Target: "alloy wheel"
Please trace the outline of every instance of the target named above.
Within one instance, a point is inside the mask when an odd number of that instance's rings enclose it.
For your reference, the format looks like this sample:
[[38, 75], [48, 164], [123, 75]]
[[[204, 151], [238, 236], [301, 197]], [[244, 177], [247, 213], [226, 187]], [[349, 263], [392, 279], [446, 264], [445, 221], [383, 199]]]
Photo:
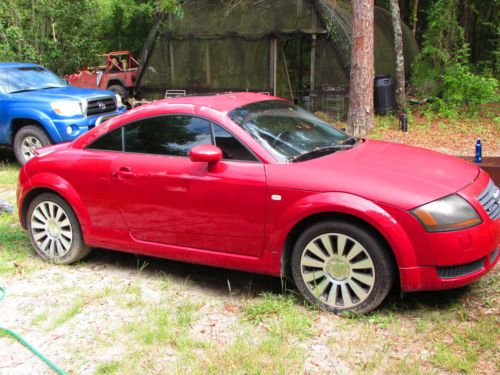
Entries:
[[70, 251], [73, 240], [72, 226], [67, 214], [62, 207], [55, 203], [50, 201], [43, 201], [37, 205], [33, 211], [31, 218], [31, 229], [33, 238], [41, 251], [49, 258], [59, 258], [63, 257]]
[[375, 284], [375, 267], [372, 259], [364, 247], [357, 241], [348, 235], [337, 233], [325, 233], [314, 238], [304, 248], [300, 262], [300, 268], [302, 280], [312, 293], [318, 300], [335, 309], [342, 309], [351, 308], [361, 303], [367, 299]]

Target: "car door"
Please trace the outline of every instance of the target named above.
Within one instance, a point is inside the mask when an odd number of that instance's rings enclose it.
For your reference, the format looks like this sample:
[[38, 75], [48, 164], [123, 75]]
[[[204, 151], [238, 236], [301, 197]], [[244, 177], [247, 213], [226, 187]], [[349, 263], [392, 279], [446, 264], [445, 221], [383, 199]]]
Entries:
[[113, 231], [127, 232], [128, 228], [120, 212], [120, 207], [114, 193], [114, 180], [111, 176], [111, 166], [114, 160], [122, 154], [122, 143], [121, 128], [105, 134], [79, 152], [78, 157], [61, 161], [59, 175], [63, 176], [78, 192], [87, 209], [92, 222], [92, 229], [100, 234]]
[[[224, 141], [231, 146], [225, 151], [226, 158], [215, 168], [210, 168], [208, 164], [192, 162], [189, 158], [189, 150], [196, 145], [215, 143], [214, 128], [221, 142], [233, 136], [222, 128], [204, 119], [188, 115], [167, 115], [140, 120], [123, 127], [124, 153], [113, 161], [112, 168], [115, 195], [126, 223], [132, 236], [138, 240], [186, 247], [257, 256], [261, 254], [264, 246], [265, 192], [265, 176], [263, 164], [257, 160], [236, 160], [234, 156], [239, 152], [232, 142]], [[247, 159], [252, 156], [247, 149]]]

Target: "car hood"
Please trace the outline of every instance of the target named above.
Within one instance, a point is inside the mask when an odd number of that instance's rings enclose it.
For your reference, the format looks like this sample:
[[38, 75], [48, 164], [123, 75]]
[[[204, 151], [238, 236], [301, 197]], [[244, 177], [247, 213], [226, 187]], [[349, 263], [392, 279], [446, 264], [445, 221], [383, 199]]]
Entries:
[[478, 167], [458, 158], [425, 149], [387, 142], [375, 141], [367, 141], [349, 150], [337, 152], [326, 156], [307, 161], [288, 164], [271, 164], [266, 166], [269, 187], [292, 188], [322, 192], [335, 191], [351, 193], [375, 201], [391, 204], [404, 209], [410, 209], [456, 192], [473, 182], [480, 172]]
[[68, 87], [55, 88], [23, 92], [11, 94], [13, 98], [32, 101], [35, 100], [47, 102], [52, 102], [58, 100], [74, 100], [78, 101], [83, 98], [88, 99], [97, 98], [106, 96], [114, 97], [114, 93], [110, 91], [96, 89], [82, 88], [67, 86]]

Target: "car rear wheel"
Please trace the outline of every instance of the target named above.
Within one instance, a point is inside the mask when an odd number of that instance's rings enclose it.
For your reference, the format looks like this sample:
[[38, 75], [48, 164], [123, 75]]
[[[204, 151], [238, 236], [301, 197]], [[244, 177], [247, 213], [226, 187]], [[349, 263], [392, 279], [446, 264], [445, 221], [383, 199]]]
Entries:
[[50, 139], [43, 129], [35, 125], [28, 125], [20, 129], [16, 134], [14, 138], [14, 152], [17, 160], [20, 165], [23, 165], [29, 160], [36, 155], [35, 150], [39, 148], [51, 145], [52, 143]]
[[322, 309], [336, 313], [347, 311], [359, 313], [366, 313], [378, 307], [386, 297], [394, 283], [394, 270], [390, 253], [381, 240], [370, 231], [361, 226], [351, 223], [336, 221], [328, 221], [315, 224], [304, 231], [295, 244], [292, 256], [292, 273], [295, 283], [306, 300]]
[[37, 254], [46, 260], [52, 263], [63, 264], [70, 264], [79, 261], [89, 254], [90, 248], [85, 245], [79, 223], [71, 207], [62, 198], [55, 194], [51, 193], [43, 193], [36, 197], [31, 203], [28, 210], [27, 224], [30, 240]]

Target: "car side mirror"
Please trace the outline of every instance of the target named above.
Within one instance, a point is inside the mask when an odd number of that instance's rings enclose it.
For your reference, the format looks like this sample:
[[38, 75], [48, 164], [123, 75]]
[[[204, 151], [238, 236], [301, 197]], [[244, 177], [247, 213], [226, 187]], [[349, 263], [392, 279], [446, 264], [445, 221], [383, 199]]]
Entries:
[[191, 149], [189, 154], [191, 162], [205, 162], [211, 164], [217, 163], [222, 160], [223, 154], [221, 149], [216, 146], [209, 144], [202, 145], [196, 146]]

